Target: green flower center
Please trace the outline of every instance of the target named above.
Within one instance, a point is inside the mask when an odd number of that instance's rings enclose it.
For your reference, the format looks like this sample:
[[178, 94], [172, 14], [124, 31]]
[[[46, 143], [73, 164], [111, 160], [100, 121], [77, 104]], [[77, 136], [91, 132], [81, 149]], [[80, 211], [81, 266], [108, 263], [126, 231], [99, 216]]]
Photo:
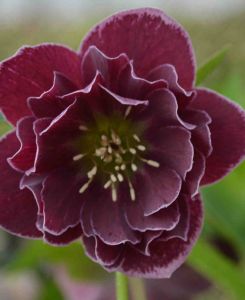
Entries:
[[96, 119], [96, 124], [88, 127], [80, 126], [79, 129], [84, 133], [78, 143], [78, 147], [81, 152], [74, 156], [73, 159], [75, 162], [83, 159], [89, 171], [87, 173], [88, 181], [80, 188], [79, 193], [84, 193], [92, 182], [96, 176], [100, 176], [104, 189], [111, 188], [112, 201], [117, 201], [117, 193], [118, 185], [124, 181], [128, 183], [130, 197], [133, 202], [136, 198], [135, 191], [132, 184], [131, 179], [142, 163], [145, 163], [153, 167], [157, 168], [161, 165], [153, 160], [144, 159], [144, 155], [147, 150], [146, 144], [141, 140], [140, 135], [142, 131], [141, 127], [136, 127], [133, 123], [126, 119], [128, 108], [123, 119], [121, 116], [113, 116], [106, 118], [99, 115]]

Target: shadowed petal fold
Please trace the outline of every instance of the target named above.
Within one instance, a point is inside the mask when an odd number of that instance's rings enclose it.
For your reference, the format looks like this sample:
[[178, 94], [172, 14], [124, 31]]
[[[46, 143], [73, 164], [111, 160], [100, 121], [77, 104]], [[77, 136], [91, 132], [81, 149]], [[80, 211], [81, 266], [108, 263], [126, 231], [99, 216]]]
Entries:
[[0, 210], [0, 226], [12, 233], [19, 236], [34, 238], [41, 237], [42, 233], [36, 228], [37, 210], [37, 204], [31, 192], [27, 189], [21, 190], [19, 188], [19, 184], [22, 174], [12, 169], [7, 162], [7, 157], [12, 155], [18, 146], [18, 141], [14, 132], [12, 132], [0, 140], [0, 154], [1, 152], [0, 161], [1, 178], [0, 193], [0, 207], [5, 208]]

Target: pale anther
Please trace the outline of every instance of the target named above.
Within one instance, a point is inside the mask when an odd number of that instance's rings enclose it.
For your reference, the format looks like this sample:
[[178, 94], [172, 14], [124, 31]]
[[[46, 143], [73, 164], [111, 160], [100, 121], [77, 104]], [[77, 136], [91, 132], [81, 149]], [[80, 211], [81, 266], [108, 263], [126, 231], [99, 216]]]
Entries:
[[79, 130], [83, 131], [87, 131], [88, 129], [86, 126], [82, 125], [81, 125], [77, 128], [79, 128]]
[[145, 149], [147, 148], [143, 145], [137, 145], [138, 150], [143, 151], [147, 150]]
[[129, 148], [130, 153], [134, 155], [138, 152], [135, 151], [137, 150], [133, 148]]
[[122, 174], [121, 173], [117, 173], [117, 177], [119, 181], [119, 182], [123, 182], [124, 179]]
[[116, 202], [117, 200], [117, 193], [116, 189], [114, 185], [112, 185], [112, 198], [113, 202]]
[[108, 146], [108, 153], [111, 154], [112, 154], [112, 150], [111, 146]]
[[157, 161], [151, 160], [147, 160], [146, 163], [151, 166], [153, 167], [157, 167], [156, 168], [160, 167], [160, 165]]
[[133, 134], [133, 138], [138, 142], [140, 142], [140, 138], [137, 136], [139, 135]]
[[124, 171], [126, 169], [126, 165], [124, 164], [123, 163], [120, 167], [120, 169]]
[[127, 183], [129, 184], [130, 196], [132, 201], [135, 201], [136, 198], [135, 191], [130, 181]]
[[104, 147], [102, 147], [95, 150], [95, 155], [99, 157], [100, 157], [104, 156], [106, 152], [106, 148]]
[[90, 184], [92, 180], [91, 179], [87, 182], [80, 188], [79, 193], [81, 194], [86, 191]]
[[96, 175], [97, 171], [97, 166], [94, 166], [87, 174], [88, 178], [92, 178]]
[[116, 166], [115, 167], [116, 172], [117, 171], [121, 170], [120, 169], [118, 165]]
[[106, 188], [110, 187], [111, 183], [112, 184], [111, 180], [108, 180], [104, 185], [104, 189], [108, 189]]
[[127, 118], [127, 117], [130, 113], [132, 108], [131, 106], [128, 106], [125, 112], [125, 113], [124, 117]]
[[132, 171], [135, 172], [137, 171], [137, 165], [133, 163], [132, 162], [131, 167]]
[[112, 182], [115, 182], [113, 183], [117, 182], [117, 179], [115, 175], [113, 174], [111, 174], [110, 177]]
[[77, 155], [76, 155], [73, 157], [73, 161], [77, 161], [83, 158], [85, 154], [79, 154]]

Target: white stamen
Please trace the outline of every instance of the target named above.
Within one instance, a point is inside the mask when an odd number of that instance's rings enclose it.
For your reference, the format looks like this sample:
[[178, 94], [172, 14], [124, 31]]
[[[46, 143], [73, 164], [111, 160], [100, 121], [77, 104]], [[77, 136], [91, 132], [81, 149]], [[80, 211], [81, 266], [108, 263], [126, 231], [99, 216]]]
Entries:
[[141, 158], [141, 160], [151, 166], [156, 168], [160, 167], [160, 164], [156, 161], [152, 160], [148, 160]]
[[100, 157], [104, 156], [106, 152], [106, 148], [104, 147], [102, 147], [95, 150], [95, 155], [99, 157]]
[[101, 138], [101, 145], [104, 146], [108, 146], [108, 139], [106, 135], [102, 135]]
[[137, 142], [140, 142], [140, 137], [139, 139], [138, 135], [134, 134], [133, 137]]
[[77, 154], [79, 155], [75, 155], [73, 158], [73, 161], [77, 161], [81, 159], [86, 155], [84, 154]]
[[120, 168], [122, 171], [126, 170], [126, 165], [124, 164], [122, 164]]
[[111, 189], [112, 194], [112, 198], [113, 202], [116, 202], [117, 200], [117, 193], [116, 189], [114, 185], [112, 185], [112, 191]]
[[87, 182], [80, 188], [79, 193], [81, 194], [86, 191], [86, 190], [89, 186], [92, 181], [91, 179]]
[[79, 130], [83, 131], [87, 131], [88, 129], [86, 126], [82, 125], [80, 125], [79, 128]]
[[111, 183], [112, 184], [111, 180], [108, 180], [104, 185], [104, 189], [108, 189], [106, 188], [110, 187]]
[[113, 174], [110, 175], [111, 180], [113, 183], [117, 182], [117, 179], [115, 175]]
[[145, 151], [146, 149], [147, 148], [143, 145], [138, 145], [137, 148], [141, 151]]
[[125, 112], [125, 113], [124, 117], [127, 118], [127, 117], [130, 113], [132, 108], [132, 106], [128, 106]]
[[90, 179], [94, 177], [96, 175], [97, 171], [97, 166], [94, 166], [87, 174], [88, 178]]
[[113, 157], [110, 155], [106, 155], [103, 159], [104, 162], [109, 163], [112, 161]]
[[116, 166], [115, 167], [116, 172], [117, 171], [121, 170], [120, 169], [118, 165]]
[[130, 153], [134, 155], [136, 154], [136, 149], [132, 148], [129, 148]]
[[123, 182], [124, 179], [122, 174], [121, 173], [117, 173], [117, 177], [119, 181], [119, 182]]
[[137, 165], [133, 163], [132, 162], [131, 167], [132, 171], [135, 172], [137, 171]]
[[111, 146], [108, 146], [108, 153], [111, 154], [112, 154], [112, 150]]
[[135, 201], [136, 197], [134, 188], [133, 187], [131, 182], [129, 180], [128, 185], [129, 183], [130, 196], [132, 201]]

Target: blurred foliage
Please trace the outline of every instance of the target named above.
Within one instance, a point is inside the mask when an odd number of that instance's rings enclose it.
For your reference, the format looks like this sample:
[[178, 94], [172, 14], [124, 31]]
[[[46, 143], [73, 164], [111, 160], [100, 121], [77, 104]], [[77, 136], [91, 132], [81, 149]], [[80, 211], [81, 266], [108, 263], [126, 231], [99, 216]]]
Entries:
[[[245, 300], [245, 274], [244, 270], [245, 262], [245, 190], [244, 185], [245, 165], [243, 164], [220, 182], [214, 185], [203, 189], [203, 194], [206, 215], [203, 233], [201, 238], [197, 244], [188, 260], [189, 264], [212, 281], [215, 287], [222, 291], [220, 299], [217, 295], [217, 289], [211, 290], [210, 294], [197, 299], [210, 300], [216, 299], [229, 300]], [[190, 20], [183, 20], [183, 25], [188, 29], [198, 56], [197, 60], [199, 65], [203, 66], [199, 74], [199, 80], [204, 79], [203, 84], [225, 95], [245, 107], [245, 78], [244, 74], [245, 64], [245, 45], [243, 41], [245, 32], [244, 21], [244, 14], [233, 18], [224, 20], [218, 23], [195, 23]], [[74, 243], [66, 247], [58, 248], [49, 246], [40, 241], [26, 241], [21, 243], [1, 270], [7, 272], [21, 272], [27, 269], [34, 270], [38, 275], [42, 284], [41, 294], [37, 300], [49, 300], [53, 299], [62, 300], [62, 296], [48, 269], [55, 265], [66, 265], [71, 275], [83, 281], [98, 280], [104, 280], [109, 276], [103, 269], [88, 259], [84, 253], [79, 243]], [[90, 20], [85, 24], [66, 24], [61, 27], [54, 24], [45, 24], [35, 21], [18, 26], [0, 27], [0, 39], [1, 43], [0, 60], [12, 54], [24, 44], [35, 44], [43, 42], [55, 42], [67, 44], [76, 49], [82, 37], [95, 20]], [[223, 255], [220, 250], [209, 242], [214, 236], [221, 236], [229, 242], [237, 253], [239, 258], [237, 262], [232, 261], [229, 257]], [[202, 63], [225, 44], [231, 44], [229, 51], [222, 50], [204, 65]], [[0, 136], [12, 128], [0, 117]], [[210, 71], [214, 72], [207, 77]]]

